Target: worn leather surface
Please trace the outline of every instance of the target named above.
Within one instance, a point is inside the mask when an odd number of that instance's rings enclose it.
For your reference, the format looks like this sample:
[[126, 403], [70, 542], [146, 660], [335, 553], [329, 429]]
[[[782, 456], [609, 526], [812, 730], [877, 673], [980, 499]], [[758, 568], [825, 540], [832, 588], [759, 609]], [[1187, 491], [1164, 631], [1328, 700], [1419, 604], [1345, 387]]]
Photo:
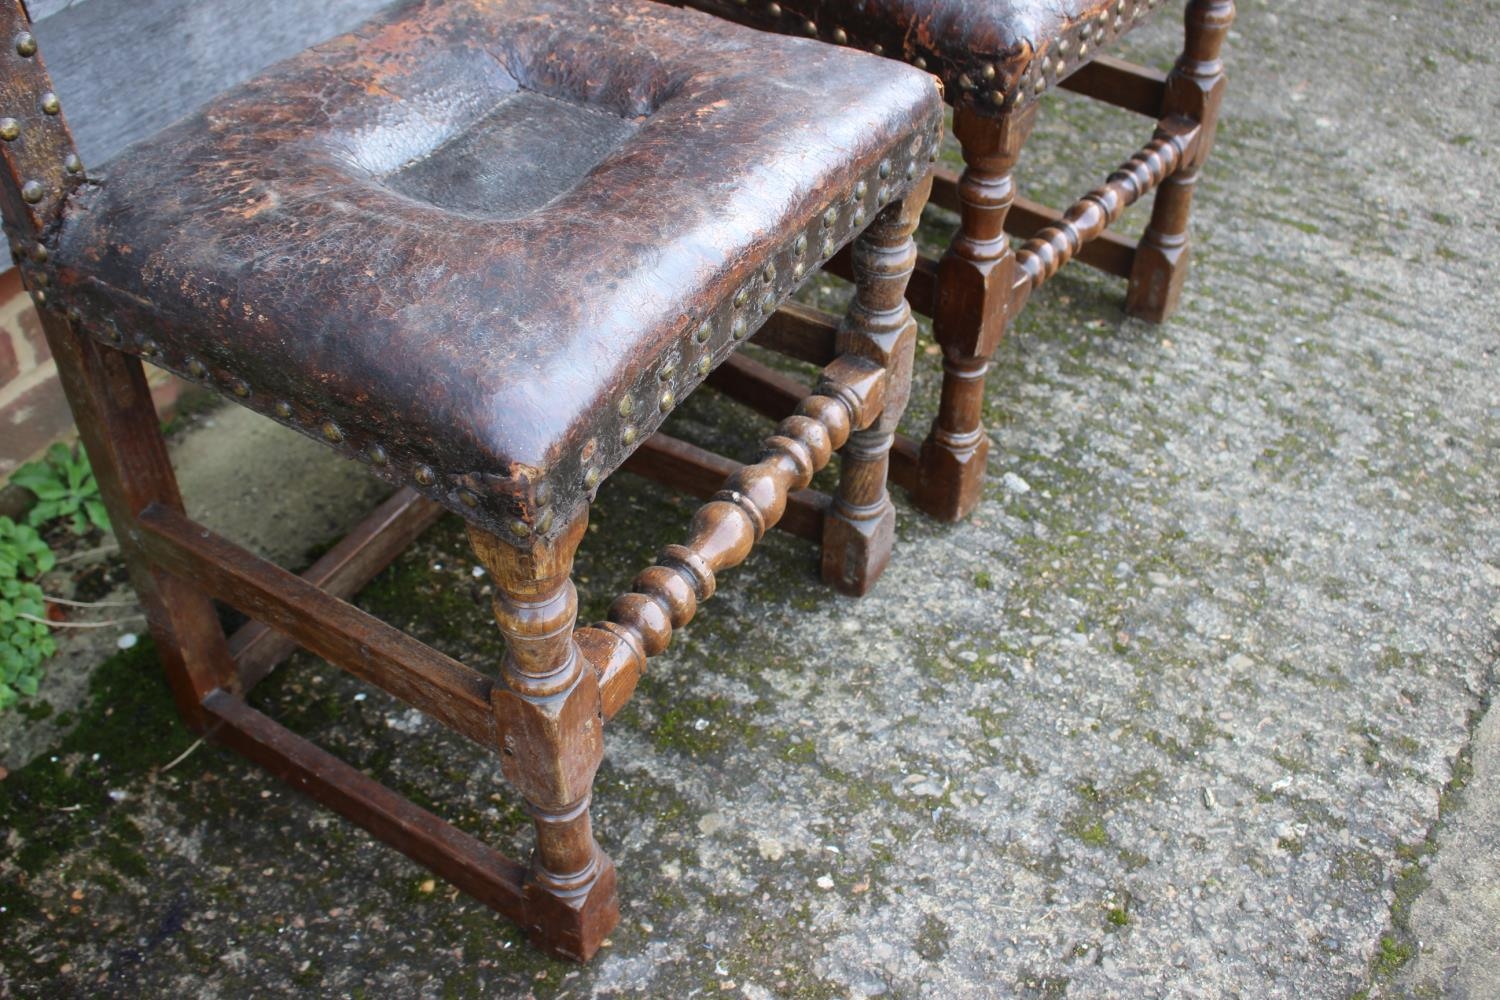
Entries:
[[[1038, 74], [1032, 63], [1056, 55], [1059, 42], [1070, 49], [1064, 63], [1075, 65], [1091, 57], [1090, 51], [1113, 40], [1161, 5], [1158, 0], [665, 0], [766, 30], [818, 38], [871, 51], [926, 69], [942, 78], [951, 101], [998, 115], [1010, 109], [1023, 82], [1030, 97], [1036, 77], [1043, 76], [1042, 89], [1056, 78], [1056, 73]], [[1083, 55], [1076, 58], [1080, 41], [1084, 46]]]
[[75, 193], [51, 242], [57, 297], [84, 330], [237, 397], [244, 403], [331, 443], [491, 528], [530, 538], [556, 530], [599, 481], [818, 263], [924, 172], [941, 124], [941, 97], [931, 76], [853, 51], [750, 31], [701, 14], [638, 0], [431, 0], [406, 6], [280, 65], [118, 156], [102, 180]]

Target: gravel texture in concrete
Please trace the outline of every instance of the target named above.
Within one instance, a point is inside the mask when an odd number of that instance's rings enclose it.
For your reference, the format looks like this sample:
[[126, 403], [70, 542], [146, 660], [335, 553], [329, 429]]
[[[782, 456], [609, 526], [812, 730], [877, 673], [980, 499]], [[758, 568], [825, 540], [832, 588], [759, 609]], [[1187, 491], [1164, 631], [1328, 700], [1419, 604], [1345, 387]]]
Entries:
[[[994, 442], [984, 504], [963, 526], [927, 523], [899, 498], [899, 551], [875, 594], [854, 602], [818, 586], [812, 547], [778, 534], [732, 575], [611, 726], [595, 797], [597, 835], [619, 867], [624, 920], [596, 961], [583, 969], [543, 959], [491, 913], [228, 754], [207, 746], [165, 770], [192, 742], [175, 722], [145, 643], [93, 670], [50, 748], [7, 762], [0, 816], [11, 829], [0, 851], [0, 995], [257, 995], [909, 997], [1500, 995], [1495, 976], [1497, 736], [1485, 709], [1494, 687], [1500, 607], [1500, 395], [1496, 391], [1497, 111], [1500, 10], [1492, 4], [1268, 0], [1244, 4], [1230, 41], [1231, 90], [1213, 161], [1198, 188], [1195, 269], [1178, 315], [1162, 328], [1122, 319], [1117, 281], [1072, 267], [1035, 297], [996, 359], [985, 412]], [[525, 852], [529, 826], [491, 756], [310, 657], [299, 657], [256, 693], [257, 705], [509, 852]], [[251, 536], [295, 565], [348, 520], [360, 477], [283, 432], [234, 433], [227, 418], [178, 442], [190, 502]], [[452, 520], [431, 531], [359, 599], [365, 606], [482, 669], [499, 660], [487, 583]], [[624, 475], [604, 488], [577, 569], [588, 621], [664, 543], [679, 539], [693, 505]], [[1056, 203], [1084, 192], [1147, 137], [1145, 122], [1061, 95], [1050, 98], [1022, 166], [1022, 189]], [[692, 400], [677, 419], [679, 432], [742, 454], [765, 429], [718, 400]], [[1141, 60], [1169, 63], [1178, 32], [1169, 13], [1127, 44]], [[919, 432], [933, 414], [937, 362], [926, 339], [909, 426]], [[301, 495], [303, 461], [319, 468], [318, 498]], [[953, 221], [935, 213], [923, 238], [937, 241]], [[205, 477], [237, 485], [205, 502]]]

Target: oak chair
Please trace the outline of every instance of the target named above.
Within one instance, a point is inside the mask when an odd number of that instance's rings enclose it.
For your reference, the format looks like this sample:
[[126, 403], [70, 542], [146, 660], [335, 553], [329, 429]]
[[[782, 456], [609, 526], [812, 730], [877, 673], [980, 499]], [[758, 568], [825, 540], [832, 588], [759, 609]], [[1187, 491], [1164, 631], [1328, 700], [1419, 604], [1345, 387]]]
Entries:
[[[1194, 187], [1213, 143], [1226, 80], [1219, 52], [1234, 17], [1234, 0], [1187, 0], [1184, 51], [1166, 75], [1105, 55], [1109, 47], [1163, 4], [1160, 0], [669, 0], [752, 26], [869, 51], [937, 74], [945, 83], [966, 168], [959, 177], [939, 168], [934, 175], [933, 203], [960, 214], [960, 229], [941, 260], [921, 259], [911, 284], [912, 307], [931, 317], [945, 359], [940, 410], [924, 442], [899, 437], [893, 450], [891, 475], [926, 513], [945, 520], [960, 520], [978, 503], [990, 443], [980, 418], [987, 367], [1010, 323], [1034, 291], [1072, 259], [1128, 280], [1125, 311], [1152, 322], [1163, 322], [1178, 305], [1188, 265], [1188, 224]], [[1037, 113], [1039, 96], [1059, 86], [1156, 121], [1153, 138], [1097, 188], [1061, 212], [1016, 196], [1012, 175]], [[1156, 190], [1149, 225], [1138, 243], [1110, 230], [1126, 208]], [[783, 412], [796, 392], [784, 384], [773, 394], [744, 387], [740, 397], [770, 413]], [[848, 259], [836, 257], [830, 269], [846, 277], [852, 273]], [[819, 321], [815, 315], [795, 317], [803, 326]], [[1006, 234], [1025, 241], [1016, 250]]]
[[[890, 558], [893, 511], [885, 486], [888, 450], [907, 395], [915, 326], [902, 294], [917, 257], [912, 238], [941, 135], [941, 94], [933, 78], [855, 53], [762, 34], [642, 0], [430, 0], [405, 5], [275, 67], [124, 151], [99, 175], [80, 162], [20, 0], [0, 0], [0, 204], [11, 249], [36, 304], [182, 716], [188, 726], [244, 754], [524, 926], [544, 949], [586, 960], [618, 918], [614, 867], [595, 842], [588, 809], [606, 721], [628, 700], [644, 667], [782, 515], [823, 542], [822, 573], [838, 589], [860, 594]], [[142, 358], [213, 389], [362, 463], [401, 490], [301, 577], [259, 559], [186, 516], [145, 385]], [[537, 847], [529, 863], [508, 859], [287, 730], [249, 705], [245, 694], [298, 643], [495, 751], [534, 819]], [[666, 415], [744, 343], [799, 284], [851, 240], [856, 299], [831, 337], [786, 344], [823, 362], [821, 380], [743, 468], [654, 433]], [[445, 509], [459, 514], [496, 584], [495, 616], [508, 641], [504, 662], [485, 672], [460, 664], [343, 602]], [[571, 566], [599, 482], [625, 463], [712, 496], [693, 518], [686, 544], [668, 546], [597, 625], [578, 629]], [[840, 449], [840, 482], [832, 499], [804, 489]], [[226, 639], [212, 599], [231, 604], [256, 620]]]

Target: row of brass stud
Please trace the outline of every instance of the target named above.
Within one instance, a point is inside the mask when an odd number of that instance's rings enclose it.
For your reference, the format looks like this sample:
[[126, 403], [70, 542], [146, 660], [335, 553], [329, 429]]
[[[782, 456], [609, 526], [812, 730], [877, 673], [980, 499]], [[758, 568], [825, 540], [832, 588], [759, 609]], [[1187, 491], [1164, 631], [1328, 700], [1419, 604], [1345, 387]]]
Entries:
[[[828, 206], [812, 231], [799, 233], [766, 264], [754, 279], [739, 288], [729, 301], [729, 310], [715, 323], [716, 308], [694, 328], [691, 342], [703, 348], [682, 384], [675, 384], [679, 369], [676, 359], [668, 360], [619, 401], [617, 412], [627, 420], [639, 412], [648, 424], [656, 418], [653, 409], [664, 417], [680, 398], [695, 389], [735, 346], [745, 341], [791, 292], [838, 251], [842, 240], [832, 231], [846, 211], [849, 231], [857, 231], [870, 220], [869, 194], [876, 191], [875, 208], [879, 209], [894, 199], [897, 165], [889, 158], [880, 162], [872, 177], [857, 181], [843, 205]], [[900, 171], [906, 185], [913, 183], [936, 158], [942, 135], [940, 130], [930, 137], [919, 136], [912, 144], [911, 155]], [[602, 462], [588, 467], [583, 474], [584, 489], [592, 494], [603, 479]], [[630, 421], [620, 431], [620, 445], [627, 450], [641, 440], [641, 427]], [[516, 534], [527, 535], [523, 521], [511, 526]], [[813, 246], [818, 248], [811, 264], [806, 257]], [[777, 285], [778, 276], [790, 275], [790, 281]]]
[[[996, 67], [991, 63], [980, 64], [975, 70], [960, 74], [956, 81], [957, 87], [965, 93], [979, 91], [978, 99], [1002, 107], [1009, 98], [1015, 106], [1024, 103], [1030, 96], [1039, 95], [1085, 61], [1092, 46], [1096, 48], [1127, 30], [1133, 21], [1143, 18], [1160, 4], [1162, 0], [1116, 0], [1113, 10], [1074, 25], [1058, 40], [1050, 54], [1043, 52], [1041, 60], [1033, 59], [1013, 88], [986, 86], [994, 83], [998, 75]], [[824, 33], [814, 20], [803, 18], [800, 24], [801, 32], [810, 37], [824, 36], [836, 45], [849, 45], [849, 34], [841, 27], [836, 26]], [[776, 0], [764, 4], [763, 12], [770, 18], [779, 20], [787, 13]], [[909, 59], [910, 65], [926, 71], [928, 59], [919, 53]], [[884, 45], [875, 42], [866, 49], [877, 57], [885, 55]], [[751, 0], [734, 0], [738, 6], [748, 6]]]

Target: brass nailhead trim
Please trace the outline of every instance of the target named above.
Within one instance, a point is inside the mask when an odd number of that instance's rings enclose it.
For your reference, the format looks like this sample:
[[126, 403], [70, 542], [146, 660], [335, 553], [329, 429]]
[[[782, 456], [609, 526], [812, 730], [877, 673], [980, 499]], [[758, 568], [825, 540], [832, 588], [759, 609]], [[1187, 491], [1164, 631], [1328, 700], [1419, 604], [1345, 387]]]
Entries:
[[6, 117], [0, 119], [0, 139], [9, 142], [16, 140], [20, 135], [21, 130], [20, 123], [14, 118]]
[[40, 182], [33, 180], [24, 183], [22, 187], [21, 193], [23, 200], [29, 204], [36, 204], [43, 200], [45, 196], [45, 190]]
[[61, 109], [60, 102], [55, 93], [47, 92], [42, 95], [40, 105], [42, 110], [49, 115], [56, 115], [60, 113]]
[[30, 57], [36, 54], [37, 48], [36, 38], [29, 32], [22, 32], [16, 36], [15, 43], [15, 49], [17, 53], [23, 57]]

